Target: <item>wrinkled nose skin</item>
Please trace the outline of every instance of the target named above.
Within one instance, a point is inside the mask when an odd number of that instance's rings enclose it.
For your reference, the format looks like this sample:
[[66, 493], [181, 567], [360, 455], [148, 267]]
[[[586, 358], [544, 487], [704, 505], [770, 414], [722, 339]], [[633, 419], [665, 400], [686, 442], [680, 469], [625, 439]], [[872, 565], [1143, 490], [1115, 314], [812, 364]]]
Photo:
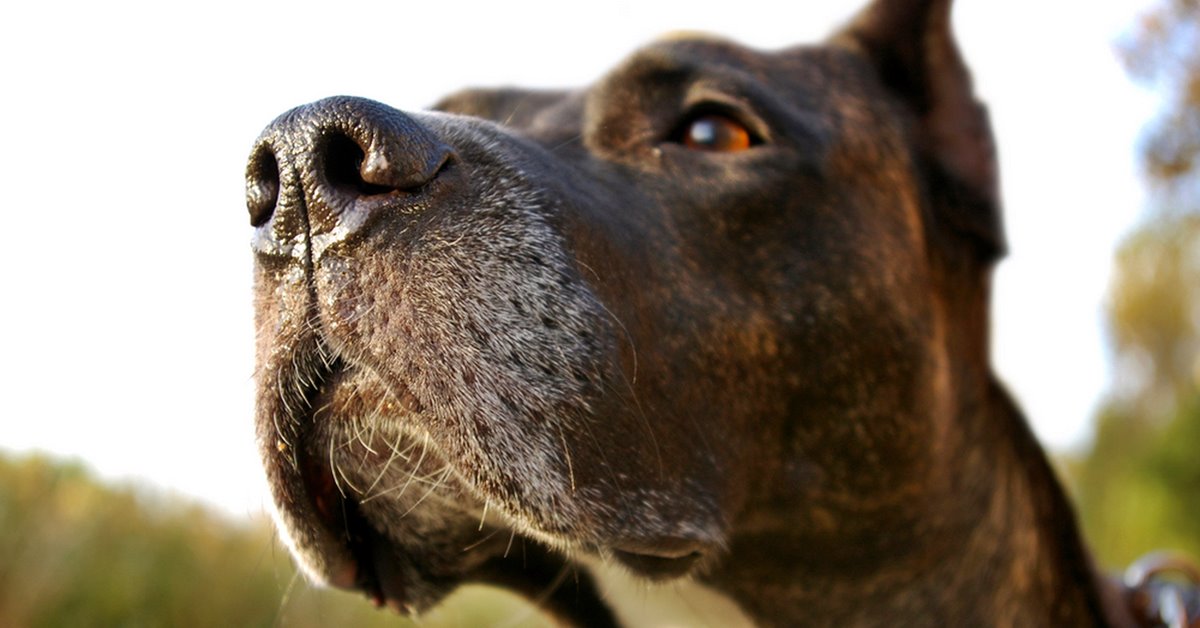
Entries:
[[272, 122], [257, 140], [247, 168], [247, 206], [253, 227], [266, 226], [254, 244], [265, 252], [301, 256], [308, 252], [309, 241], [316, 252], [357, 232], [382, 208], [404, 205], [405, 198], [423, 190], [455, 161], [454, 151], [434, 137], [410, 116], [380, 103], [361, 98], [332, 97], [291, 110]]

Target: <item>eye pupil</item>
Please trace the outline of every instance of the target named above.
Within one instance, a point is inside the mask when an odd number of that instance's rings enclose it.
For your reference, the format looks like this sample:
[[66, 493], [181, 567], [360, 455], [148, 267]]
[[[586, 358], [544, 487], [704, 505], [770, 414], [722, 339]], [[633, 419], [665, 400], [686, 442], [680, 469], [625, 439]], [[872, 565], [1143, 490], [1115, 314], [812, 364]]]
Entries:
[[723, 115], [712, 114], [698, 117], [687, 126], [685, 133], [684, 144], [691, 149], [723, 152], [729, 152], [747, 150], [752, 144], [750, 132], [739, 122]]

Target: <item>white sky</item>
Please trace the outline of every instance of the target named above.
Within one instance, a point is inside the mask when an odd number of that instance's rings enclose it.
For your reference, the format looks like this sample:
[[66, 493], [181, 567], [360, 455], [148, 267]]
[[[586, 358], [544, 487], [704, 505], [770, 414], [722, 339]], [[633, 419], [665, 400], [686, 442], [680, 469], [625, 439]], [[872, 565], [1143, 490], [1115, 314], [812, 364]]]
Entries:
[[[13, 451], [41, 450], [84, 459], [108, 478], [139, 478], [207, 500], [235, 513], [257, 513], [266, 502], [252, 437], [252, 348], [249, 229], [243, 198], [243, 165], [252, 141], [271, 119], [292, 106], [337, 93], [368, 96], [402, 108], [418, 108], [457, 88], [470, 85], [574, 86], [590, 82], [640, 44], [673, 29], [716, 32], [769, 49], [821, 37], [860, 3], [739, 0], [733, 3], [618, 0], [589, 5], [544, 1], [424, 3], [347, 0], [325, 4], [294, 2], [9, 2], [0, 12], [0, 193], [3, 199], [0, 322], [0, 448]], [[999, 140], [1011, 253], [1000, 269], [995, 295], [995, 352], [998, 369], [1020, 399], [1041, 438], [1055, 449], [1076, 446], [1087, 438], [1089, 420], [1109, 381], [1101, 312], [1114, 246], [1137, 218], [1143, 203], [1132, 150], [1138, 130], [1153, 112], [1154, 100], [1125, 80], [1110, 44], [1146, 2], [960, 0], [954, 21], [983, 97], [989, 101]]]

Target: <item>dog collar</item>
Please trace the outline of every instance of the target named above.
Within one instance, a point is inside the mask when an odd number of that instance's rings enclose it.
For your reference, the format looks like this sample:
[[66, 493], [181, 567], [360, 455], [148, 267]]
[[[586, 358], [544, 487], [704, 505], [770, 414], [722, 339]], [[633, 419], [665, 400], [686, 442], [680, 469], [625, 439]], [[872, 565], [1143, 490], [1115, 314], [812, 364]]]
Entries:
[[1194, 563], [1179, 554], [1156, 552], [1142, 557], [1127, 568], [1123, 576], [1124, 597], [1128, 608], [1141, 627], [1183, 628], [1200, 628], [1200, 571]]

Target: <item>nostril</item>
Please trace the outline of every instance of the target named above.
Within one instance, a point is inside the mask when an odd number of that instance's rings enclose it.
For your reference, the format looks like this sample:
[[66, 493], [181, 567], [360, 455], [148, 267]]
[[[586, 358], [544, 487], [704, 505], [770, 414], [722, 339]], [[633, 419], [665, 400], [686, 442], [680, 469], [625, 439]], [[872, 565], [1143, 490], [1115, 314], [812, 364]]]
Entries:
[[324, 162], [323, 166], [325, 179], [333, 187], [352, 190], [361, 196], [384, 194], [392, 191], [396, 188], [365, 181], [362, 174], [366, 154], [355, 140], [339, 133], [328, 138], [324, 153]]
[[247, 169], [246, 196], [251, 225], [258, 228], [271, 218], [277, 204], [280, 187], [279, 166], [273, 151], [265, 145], [261, 145], [251, 158]]

